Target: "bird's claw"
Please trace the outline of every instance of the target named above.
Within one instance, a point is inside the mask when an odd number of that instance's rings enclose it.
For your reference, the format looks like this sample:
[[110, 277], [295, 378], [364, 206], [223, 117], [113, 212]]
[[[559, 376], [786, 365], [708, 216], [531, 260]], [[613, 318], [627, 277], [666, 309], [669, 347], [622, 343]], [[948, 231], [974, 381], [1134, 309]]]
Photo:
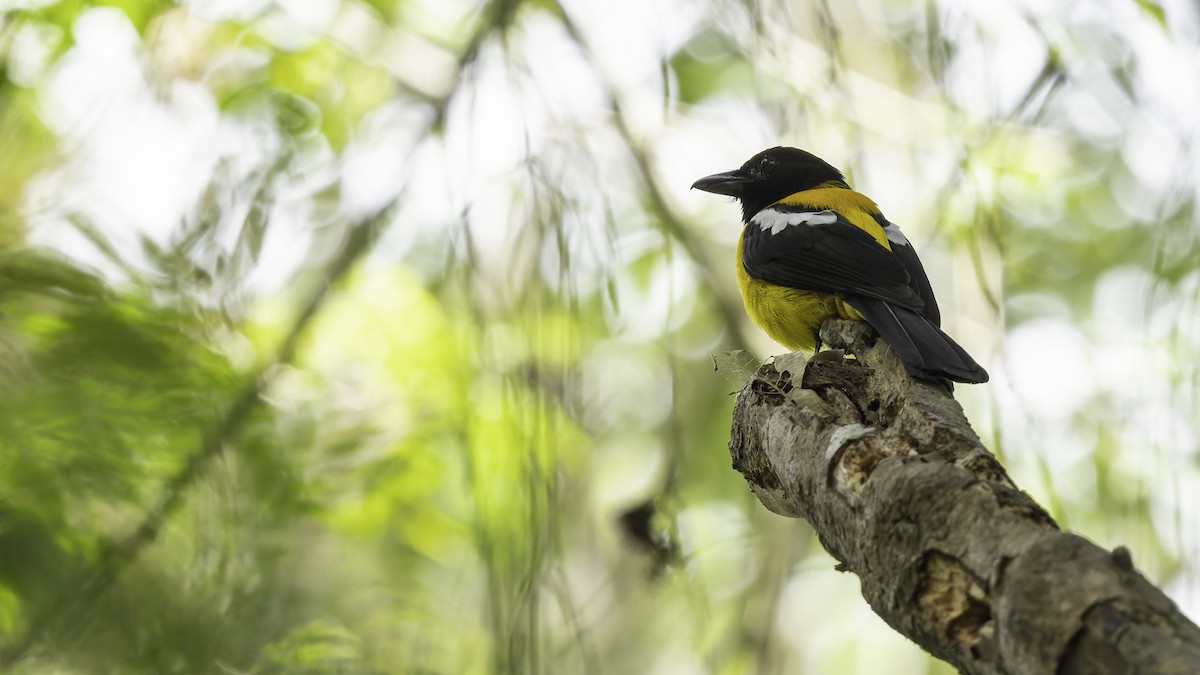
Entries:
[[809, 360], [810, 363], [835, 363], [840, 362], [845, 358], [846, 352], [842, 349], [832, 349], [816, 352]]

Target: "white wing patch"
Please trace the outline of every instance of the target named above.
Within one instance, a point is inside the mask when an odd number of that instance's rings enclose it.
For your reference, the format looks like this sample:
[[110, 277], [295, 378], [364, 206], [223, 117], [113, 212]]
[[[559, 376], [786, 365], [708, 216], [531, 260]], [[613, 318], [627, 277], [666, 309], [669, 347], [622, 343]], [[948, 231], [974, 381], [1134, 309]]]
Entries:
[[888, 221], [887, 225], [884, 229], [886, 237], [891, 244], [904, 245], [910, 245], [909, 240], [894, 223]]
[[760, 211], [751, 218], [751, 223], [759, 226], [762, 231], [770, 230], [772, 235], [777, 234], [789, 226], [810, 225], [826, 225], [835, 223], [838, 219], [837, 214], [830, 210], [825, 210], [813, 212], [782, 212], [771, 208], [767, 208]]

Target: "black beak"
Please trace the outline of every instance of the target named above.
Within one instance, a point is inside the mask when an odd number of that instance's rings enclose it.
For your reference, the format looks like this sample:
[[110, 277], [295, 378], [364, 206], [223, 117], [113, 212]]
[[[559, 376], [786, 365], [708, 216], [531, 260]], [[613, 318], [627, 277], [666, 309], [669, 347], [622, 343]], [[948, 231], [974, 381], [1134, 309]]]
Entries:
[[735, 170], [707, 176], [696, 181], [691, 187], [707, 192], [741, 198], [744, 186], [752, 180], [740, 170]]

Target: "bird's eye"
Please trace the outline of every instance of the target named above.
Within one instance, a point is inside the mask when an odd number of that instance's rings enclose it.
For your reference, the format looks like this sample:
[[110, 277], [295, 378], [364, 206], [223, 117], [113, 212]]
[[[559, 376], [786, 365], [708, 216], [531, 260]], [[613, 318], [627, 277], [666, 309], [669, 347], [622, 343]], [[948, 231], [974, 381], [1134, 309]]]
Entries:
[[754, 168], [750, 169], [750, 173], [754, 174], [756, 178], [766, 178], [771, 169], [775, 168], [775, 157], [763, 157]]

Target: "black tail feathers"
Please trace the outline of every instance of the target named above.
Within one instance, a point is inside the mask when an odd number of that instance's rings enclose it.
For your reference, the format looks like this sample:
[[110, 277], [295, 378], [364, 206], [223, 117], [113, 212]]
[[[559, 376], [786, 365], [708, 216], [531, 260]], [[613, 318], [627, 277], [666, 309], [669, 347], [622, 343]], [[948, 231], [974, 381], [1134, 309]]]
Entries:
[[854, 298], [851, 303], [899, 356], [909, 374], [917, 378], [931, 380], [951, 380], [964, 383], [982, 383], [988, 381], [989, 375], [967, 352], [937, 326], [915, 311], [876, 299]]

